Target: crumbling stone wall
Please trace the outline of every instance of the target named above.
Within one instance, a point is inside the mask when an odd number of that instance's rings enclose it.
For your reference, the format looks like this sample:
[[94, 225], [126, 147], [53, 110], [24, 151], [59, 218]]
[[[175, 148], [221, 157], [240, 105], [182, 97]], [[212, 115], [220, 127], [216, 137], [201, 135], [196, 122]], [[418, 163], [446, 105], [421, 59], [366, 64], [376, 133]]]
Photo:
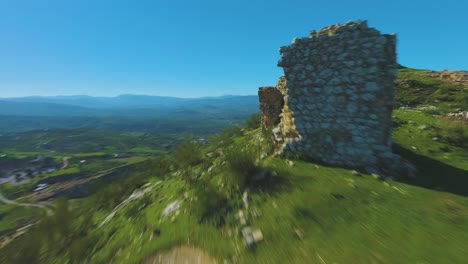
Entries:
[[395, 90], [394, 81], [397, 71], [396, 53], [395, 51], [396, 39], [395, 35], [382, 34], [378, 31], [368, 27], [366, 21], [355, 21], [326, 27], [317, 32], [313, 30], [308, 37], [293, 40], [291, 44], [280, 48], [281, 58], [277, 65], [283, 67], [284, 74], [278, 82], [277, 87], [284, 97], [284, 104], [280, 123], [273, 131], [282, 151], [300, 152], [328, 164], [350, 167], [366, 167], [368, 171], [384, 174], [394, 174], [395, 170], [411, 170], [410, 165], [397, 155], [393, 154], [391, 149], [392, 113]]
[[284, 104], [284, 100], [282, 95], [280, 91], [274, 87], [260, 87], [258, 93], [259, 98], [260, 102], [260, 109], [262, 113], [262, 127], [264, 128], [277, 125], [280, 121], [280, 115]]
[[278, 126], [272, 130], [276, 143], [282, 147], [286, 146], [287, 140], [299, 140], [302, 138], [296, 130], [295, 124], [293, 116], [293, 113], [289, 107], [288, 96], [288, 89], [286, 85], [286, 79], [283, 74], [279, 79], [275, 87], [280, 91], [283, 96], [284, 100], [284, 104], [280, 116], [280, 122]]

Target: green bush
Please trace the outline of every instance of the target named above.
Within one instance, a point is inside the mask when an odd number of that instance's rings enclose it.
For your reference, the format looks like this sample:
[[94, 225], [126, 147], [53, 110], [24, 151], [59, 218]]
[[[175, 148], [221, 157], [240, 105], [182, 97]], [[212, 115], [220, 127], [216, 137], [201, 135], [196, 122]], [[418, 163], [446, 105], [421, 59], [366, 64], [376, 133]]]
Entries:
[[241, 136], [243, 135], [242, 128], [241, 126], [235, 125], [229, 125], [224, 129], [223, 133], [227, 134], [227, 136], [232, 137], [237, 136]]
[[246, 122], [246, 127], [249, 129], [255, 129], [260, 127], [261, 121], [261, 114], [259, 113], [254, 113], [256, 114], [252, 114], [248, 120]]
[[188, 136], [177, 146], [173, 156], [176, 162], [179, 167], [183, 167], [196, 165], [202, 162], [201, 155], [201, 144], [192, 136]]
[[263, 131], [262, 132], [262, 135], [264, 140], [262, 146], [263, 151], [269, 154], [273, 153], [275, 147], [274, 144], [274, 138], [272, 130], [272, 127], [261, 130]]
[[202, 182], [193, 189], [195, 189], [194, 193], [197, 198], [197, 202], [192, 206], [192, 212], [197, 218], [199, 222], [205, 222], [210, 223], [218, 227], [224, 224], [225, 220], [224, 220], [227, 210], [228, 210], [227, 205], [228, 205], [226, 197], [221, 193], [212, 185], [206, 182]]
[[461, 122], [455, 121], [444, 121], [442, 124], [442, 128], [439, 135], [450, 143], [458, 146], [467, 148], [468, 146], [468, 126], [467, 126]]
[[234, 125], [229, 125], [224, 129], [222, 133], [213, 136], [209, 138], [210, 144], [219, 147], [224, 147], [229, 145], [233, 143], [233, 137], [238, 136], [242, 136], [243, 134], [241, 127]]
[[255, 161], [255, 153], [249, 149], [245, 150], [238, 148], [233, 148], [227, 150], [225, 154], [226, 160], [229, 166], [232, 178], [228, 179], [229, 183], [236, 186], [241, 189], [245, 187], [249, 183], [251, 179], [259, 169]]
[[154, 176], [161, 177], [165, 175], [171, 171], [174, 164], [173, 163], [172, 157], [168, 155], [161, 155], [156, 158], [152, 161], [151, 168], [151, 172]]

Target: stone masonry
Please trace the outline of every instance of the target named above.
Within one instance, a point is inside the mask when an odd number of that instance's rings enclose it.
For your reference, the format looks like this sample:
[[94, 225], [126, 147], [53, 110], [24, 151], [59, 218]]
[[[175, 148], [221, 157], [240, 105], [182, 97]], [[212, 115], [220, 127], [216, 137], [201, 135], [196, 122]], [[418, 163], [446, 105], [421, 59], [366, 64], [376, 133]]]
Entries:
[[276, 87], [282, 94], [284, 101], [280, 122], [273, 130], [280, 151], [286, 151], [303, 153], [326, 164], [348, 167], [365, 168], [367, 172], [390, 176], [396, 176], [412, 174], [414, 167], [391, 151], [392, 113], [395, 90], [394, 81], [397, 72], [396, 51], [396, 36], [385, 34], [367, 26], [367, 21], [355, 21], [326, 27], [318, 31], [312, 31], [308, 37], [293, 39], [292, 44], [280, 48], [281, 58], [277, 65], [283, 67], [284, 73]]
[[268, 127], [277, 125], [280, 121], [280, 115], [283, 108], [284, 102], [283, 96], [279, 90], [274, 87], [260, 87], [258, 93], [260, 101], [260, 109], [262, 113], [262, 127]]

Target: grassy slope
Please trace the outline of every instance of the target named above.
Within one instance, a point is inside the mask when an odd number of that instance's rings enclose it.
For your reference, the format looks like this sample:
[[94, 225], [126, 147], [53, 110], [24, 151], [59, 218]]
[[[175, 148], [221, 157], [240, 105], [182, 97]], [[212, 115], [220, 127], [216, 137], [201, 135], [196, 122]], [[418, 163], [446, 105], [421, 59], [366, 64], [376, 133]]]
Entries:
[[[468, 251], [465, 247], [468, 242], [468, 194], [467, 186], [468, 173], [467, 150], [448, 145], [442, 141], [434, 142], [432, 138], [437, 128], [438, 119], [413, 111], [399, 110], [394, 112], [402, 124], [394, 133], [395, 142], [405, 147], [399, 151], [415, 163], [419, 170], [417, 179], [406, 182], [382, 181], [375, 179], [369, 175], [353, 176], [349, 170], [295, 160], [292, 167], [287, 165], [286, 160], [278, 158], [268, 159], [261, 166], [278, 173], [276, 184], [253, 189], [251, 193], [251, 202], [247, 219], [251, 225], [262, 230], [265, 239], [251, 252], [243, 248], [240, 233], [241, 225], [233, 221], [218, 229], [208, 224], [198, 224], [194, 217], [184, 211], [189, 210], [193, 202], [185, 201], [181, 215], [172, 223], [169, 219], [160, 223], [161, 213], [165, 206], [176, 199], [180, 199], [185, 192], [191, 193], [191, 188], [175, 178], [165, 180], [163, 185], [147, 197], [148, 200], [136, 202], [121, 212], [101, 231], [105, 233], [117, 230], [109, 240], [105, 235], [101, 243], [108, 243], [93, 256], [92, 262], [103, 262], [112, 257], [119, 263], [137, 263], [141, 258], [164, 248], [179, 244], [197, 245], [207, 250], [218, 259], [230, 258], [245, 263], [322, 263], [321, 258], [327, 263], [463, 263], [468, 257]], [[256, 131], [234, 140], [234, 144], [255, 148], [260, 144], [254, 139]], [[153, 230], [161, 230], [161, 235], [148, 241]], [[418, 125], [429, 124], [433, 128], [419, 132]], [[295, 232], [296, 228], [304, 232], [304, 239], [299, 239]], [[439, 148], [444, 146], [454, 150], [448, 154]], [[458, 171], [459, 175], [453, 179], [447, 173]], [[136, 213], [135, 209], [149, 202], [147, 207]], [[433, 187], [443, 187], [446, 192], [436, 191]], [[221, 166], [216, 172], [222, 174], [226, 168]], [[214, 176], [211, 182], [218, 182], [218, 176]], [[439, 166], [435, 169], [431, 164]]]
[[421, 70], [407, 68], [399, 70], [396, 81], [397, 85], [397, 94], [395, 99], [398, 107], [401, 106], [409, 106], [414, 107], [420, 105], [431, 105], [439, 107], [439, 112], [444, 113], [454, 111], [458, 108], [468, 109], [468, 87], [445, 82], [437, 79], [420, 75], [416, 73]]
[[[468, 188], [468, 150], [446, 140], [445, 123], [439, 118], [412, 110], [394, 110], [396, 126], [393, 134], [397, 152], [413, 162], [418, 168], [417, 178], [402, 182], [377, 180], [369, 175], [355, 176], [349, 170], [296, 160], [293, 166], [288, 166], [286, 160], [278, 158], [269, 158], [261, 162], [261, 166], [278, 174], [270, 184], [251, 189], [249, 209], [246, 213], [248, 224], [263, 231], [264, 239], [252, 252], [243, 248], [240, 232], [241, 226], [231, 212], [224, 226], [217, 228], [210, 224], [200, 224], [190, 212], [196, 202], [192, 186], [176, 176], [162, 177], [156, 174], [150, 181], [154, 183], [163, 181], [143, 198], [130, 203], [102, 228], [95, 226], [89, 232], [96, 241], [86, 259], [91, 263], [108, 263], [111, 258], [114, 263], [139, 263], [143, 258], [161, 250], [180, 244], [198, 245], [220, 260], [229, 259], [243, 263], [464, 263], [468, 257]], [[194, 175], [216, 163], [211, 173], [203, 174], [200, 179], [208, 180], [217, 187], [229, 169], [222, 163], [223, 157], [215, 155], [194, 169]], [[262, 143], [258, 139], [259, 131], [252, 131], [241, 137], [235, 138], [232, 145], [257, 150], [260, 154]], [[176, 198], [184, 200], [180, 215], [172, 222], [170, 218], [161, 222], [161, 211]], [[93, 222], [97, 224], [110, 213], [109, 209], [100, 209], [93, 212]], [[235, 213], [240, 207], [242, 193], [238, 192], [229, 197]], [[400, 71], [399, 78], [418, 78], [407, 69]], [[414, 94], [422, 98], [421, 103], [427, 103], [432, 93], [421, 93]], [[64, 255], [60, 258], [47, 261], [51, 263], [63, 263], [70, 255]], [[449, 102], [441, 99], [436, 106], [449, 108]], [[301, 240], [295, 233], [296, 228], [305, 234]], [[204, 154], [217, 152], [211, 146]], [[460, 101], [460, 107], [465, 107], [466, 102]], [[403, 96], [400, 87], [398, 100]], [[441, 138], [435, 142], [434, 137]], [[186, 192], [188, 199], [183, 198]]]
[[[238, 232], [239, 225], [228, 226], [216, 232], [211, 225], [199, 225], [192, 219], [185, 217], [172, 224], [164, 224], [160, 239], [164, 241], [171, 240], [167, 245], [175, 243], [186, 243], [184, 235], [220, 259], [236, 255], [235, 248], [240, 248], [239, 261], [244, 262], [272, 263], [296, 262], [321, 263], [321, 258], [327, 263], [383, 263], [427, 262], [432, 263], [461, 263], [468, 258], [468, 252], [464, 247], [468, 242], [468, 189], [468, 151], [442, 140], [434, 141], [432, 137], [443, 137], [443, 122], [439, 119], [419, 112], [408, 110], [397, 110], [393, 113], [400, 125], [394, 132], [394, 140], [397, 145], [396, 151], [412, 161], [418, 168], [418, 178], [404, 182], [381, 182], [367, 175], [360, 177], [352, 176], [349, 170], [327, 167], [312, 163], [296, 161], [294, 167], [288, 167], [284, 160], [276, 158], [265, 162], [264, 166], [268, 169], [277, 171], [282, 182], [272, 190], [254, 191], [251, 195], [251, 209], [262, 216], [249, 218], [250, 224], [261, 229], [265, 237], [253, 253], [243, 249]], [[404, 88], [398, 87], [397, 101], [402, 102], [405, 97], [414, 106], [421, 104], [432, 104], [446, 111], [460, 107], [466, 108], [468, 102], [463, 99], [466, 95], [466, 89], [415, 74], [413, 69], [400, 70], [398, 78], [414, 81], [419, 87]], [[235, 144], [248, 145], [253, 139], [246, 137], [234, 139]], [[299, 239], [295, 233], [296, 228], [304, 231], [304, 239]], [[220, 234], [233, 232], [232, 237]], [[190, 225], [190, 232], [182, 231]], [[446, 191], [434, 191], [435, 187]], [[428, 129], [419, 129], [425, 124]], [[163, 206], [155, 206], [161, 210]]]
[[[64, 130], [34, 131], [4, 135], [0, 136], [0, 154], [7, 153], [9, 159], [5, 163], [15, 161], [21, 163], [15, 168], [25, 168], [35, 164], [30, 162], [37, 154], [44, 154], [55, 159], [56, 171], [36, 176], [26, 184], [14, 186], [10, 184], [0, 185], [0, 191], [8, 198], [15, 199], [31, 192], [37, 184], [44, 181], [62, 177], [73, 176], [80, 179], [103, 176], [126, 166], [146, 160], [153, 155], [165, 153], [164, 149], [170, 149], [176, 141], [175, 136], [164, 136], [146, 133], [126, 133], [92, 129], [88, 130], [78, 129]], [[40, 209], [18, 207], [0, 203], [0, 232], [12, 232], [16, 229], [25, 226], [25, 220], [37, 219], [40, 215]], [[61, 168], [63, 156], [69, 158], [68, 168]], [[47, 190], [55, 190], [60, 184], [50, 186]], [[111, 155], [116, 152], [124, 156], [115, 158]], [[22, 196], [21, 202], [31, 202], [26, 199]], [[145, 146], [145, 150], [135, 149], [140, 146]], [[86, 159], [85, 163], [79, 162]], [[32, 153], [31, 150], [38, 150]]]

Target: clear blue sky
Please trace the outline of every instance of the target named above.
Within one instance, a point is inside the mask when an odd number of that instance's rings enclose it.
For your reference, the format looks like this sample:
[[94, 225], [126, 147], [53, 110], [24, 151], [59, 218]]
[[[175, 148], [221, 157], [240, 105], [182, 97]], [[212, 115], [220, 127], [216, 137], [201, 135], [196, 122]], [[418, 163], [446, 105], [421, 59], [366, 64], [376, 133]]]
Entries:
[[0, 0], [0, 97], [9, 97], [33, 95], [68, 95], [83, 94], [101, 96], [114, 96], [120, 94], [146, 94], [168, 96], [191, 97], [230, 94], [256, 94], [258, 86], [274, 85], [283, 70], [276, 66], [279, 56], [278, 47], [289, 44], [293, 37], [307, 36], [310, 29], [319, 29], [330, 24], [343, 23], [349, 20], [366, 19], [371, 27], [375, 27], [383, 33], [398, 33], [398, 58], [400, 63], [410, 67], [436, 69], [468, 69], [468, 1], [462, 0], [364, 0], [308, 0], [304, 1], [292, 0], [248, 0], [208, 0], [147, 0], [106, 1], [98, 0], [29, 0]]

